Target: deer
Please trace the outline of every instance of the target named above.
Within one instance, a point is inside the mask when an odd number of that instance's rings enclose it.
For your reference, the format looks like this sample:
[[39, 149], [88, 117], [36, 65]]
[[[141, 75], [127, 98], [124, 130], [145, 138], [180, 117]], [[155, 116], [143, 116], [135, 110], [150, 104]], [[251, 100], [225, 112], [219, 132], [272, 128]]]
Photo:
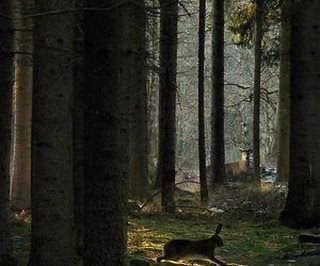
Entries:
[[223, 241], [219, 234], [222, 228], [222, 224], [219, 223], [213, 236], [207, 239], [199, 240], [195, 240], [175, 239], [170, 241], [164, 245], [163, 252], [163, 256], [157, 257], [157, 262], [160, 263], [164, 260], [168, 260], [175, 261], [181, 260], [181, 259], [189, 261], [200, 260], [204, 260], [208, 261], [214, 265], [226, 266], [226, 263], [216, 258], [214, 254], [216, 247], [223, 247]]
[[[225, 171], [226, 179], [238, 179], [242, 177], [246, 174], [247, 174], [250, 166], [250, 162], [249, 158], [251, 150], [252, 149], [240, 149], [241, 153], [241, 160], [239, 161], [228, 163], [225, 164]], [[211, 171], [211, 165], [209, 165], [208, 167], [207, 165], [207, 170], [208, 176], [210, 175]]]

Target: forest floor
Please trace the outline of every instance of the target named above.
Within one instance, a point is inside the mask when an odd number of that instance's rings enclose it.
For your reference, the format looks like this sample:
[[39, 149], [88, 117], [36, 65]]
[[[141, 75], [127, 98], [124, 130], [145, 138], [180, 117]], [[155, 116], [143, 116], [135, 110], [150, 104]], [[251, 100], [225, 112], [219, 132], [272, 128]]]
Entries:
[[[320, 265], [320, 256], [303, 256], [304, 252], [312, 249], [315, 247], [304, 244], [299, 244], [297, 240], [298, 235], [305, 232], [317, 234], [320, 231], [316, 229], [306, 230], [296, 230], [281, 226], [276, 220], [271, 220], [263, 222], [249, 221], [242, 220], [235, 216], [233, 220], [226, 220], [226, 218], [221, 216], [216, 216], [184, 214], [180, 214], [173, 216], [148, 213], [150, 214], [142, 214], [130, 217], [128, 225], [128, 248], [131, 259], [148, 261], [152, 266], [158, 256], [162, 254], [163, 245], [171, 239], [201, 239], [209, 237], [213, 234], [216, 226], [219, 222], [223, 223], [223, 228], [221, 234], [224, 241], [224, 246], [216, 251], [217, 256], [228, 263], [234, 263], [242, 265]], [[30, 220], [15, 219], [13, 228], [14, 234], [14, 251], [15, 255], [20, 261], [19, 265], [24, 266], [27, 262], [28, 254], [30, 247]], [[193, 265], [209, 265], [199, 263]], [[136, 265], [146, 265], [137, 263]], [[295, 257], [297, 254], [302, 256]]]
[[[298, 235], [302, 233], [320, 234], [319, 228], [304, 230], [291, 229], [280, 225], [277, 218], [283, 206], [284, 193], [279, 189], [268, 189], [258, 193], [236, 188], [229, 187], [218, 192], [211, 200], [209, 209], [195, 206], [199, 200], [192, 195], [178, 190], [177, 201], [177, 215], [164, 215], [156, 208], [145, 208], [141, 211], [133, 211], [129, 217], [128, 226], [128, 248], [130, 261], [136, 261], [130, 265], [134, 266], [157, 265], [155, 261], [162, 253], [163, 244], [173, 239], [187, 239], [196, 240], [211, 237], [218, 223], [223, 223], [221, 234], [225, 246], [216, 250], [217, 257], [232, 265], [320, 265], [320, 255], [307, 257], [306, 252], [320, 248], [314, 245], [298, 243]], [[19, 266], [27, 265], [28, 254], [30, 249], [31, 219], [29, 214], [15, 214], [12, 220], [14, 237], [14, 253], [20, 262]], [[155, 199], [147, 205], [159, 206], [159, 201]], [[209, 265], [198, 263], [193, 265]], [[160, 263], [164, 266], [169, 264]]]
[[[263, 222], [247, 221], [240, 220], [226, 221], [218, 217], [213, 217], [194, 215], [187, 215], [169, 216], [151, 214], [132, 217], [129, 221], [129, 232], [128, 247], [132, 258], [146, 260], [155, 262], [156, 258], [162, 254], [162, 248], [165, 243], [172, 239], [201, 239], [211, 237], [217, 224], [221, 221], [224, 225], [221, 235], [224, 241], [224, 246], [216, 251], [217, 257], [225, 261], [229, 264], [233, 263], [241, 265], [320, 265], [320, 256], [302, 256], [306, 251], [315, 249], [313, 246], [298, 243], [297, 238], [300, 233], [319, 233], [319, 230], [298, 230], [290, 229], [280, 225], [277, 220], [273, 220]], [[209, 265], [200, 263], [196, 265]]]

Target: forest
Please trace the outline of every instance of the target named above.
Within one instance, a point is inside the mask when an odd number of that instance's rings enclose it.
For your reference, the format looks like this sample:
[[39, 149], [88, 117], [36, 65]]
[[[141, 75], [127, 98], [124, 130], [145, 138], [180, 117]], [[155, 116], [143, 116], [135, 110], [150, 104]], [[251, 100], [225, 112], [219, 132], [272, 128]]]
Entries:
[[0, 0], [0, 266], [82, 266], [267, 265], [320, 265], [320, 0], [23, 0]]

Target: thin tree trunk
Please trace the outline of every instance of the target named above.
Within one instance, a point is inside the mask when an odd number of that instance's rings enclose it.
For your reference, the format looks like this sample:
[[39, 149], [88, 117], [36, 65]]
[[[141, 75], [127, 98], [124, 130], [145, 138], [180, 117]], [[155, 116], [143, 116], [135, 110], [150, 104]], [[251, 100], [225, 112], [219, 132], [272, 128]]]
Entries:
[[26, 2], [21, 0], [15, 1], [18, 14], [15, 27], [17, 29], [16, 34], [16, 45], [18, 53], [15, 59], [15, 76], [14, 93], [15, 97], [14, 106], [14, 130], [13, 171], [11, 190], [11, 208], [19, 210], [30, 208], [31, 164], [31, 123], [32, 101], [33, 71], [33, 61], [32, 57], [33, 49], [33, 23], [31, 18], [27, 19], [21, 17], [25, 14], [30, 14], [33, 7], [33, 1]]
[[289, 0], [284, 0], [282, 5], [281, 26], [281, 46], [280, 69], [280, 76], [279, 97], [278, 120], [278, 158], [277, 163], [278, 177], [277, 181], [287, 181], [289, 176], [289, 157], [290, 135], [290, 37], [291, 27], [289, 5]]
[[158, 172], [159, 180], [161, 180], [162, 200], [162, 207], [165, 212], [174, 213], [175, 211], [174, 197], [175, 191], [175, 158], [176, 136], [176, 95], [177, 51], [178, 2], [178, 0], [160, 0], [160, 10], [161, 14], [160, 21], [160, 76], [159, 99], [159, 136], [158, 159]]
[[320, 156], [320, 104], [320, 77], [319, 73], [320, 63], [320, 2], [317, 0], [302, 1], [294, 2], [291, 8], [292, 16], [291, 50], [290, 77], [291, 87], [290, 94], [291, 98], [290, 107], [291, 116], [290, 147], [290, 173], [287, 199], [285, 208], [281, 215], [281, 221], [288, 226], [309, 228], [320, 225]]
[[0, 221], [0, 265], [9, 265], [13, 264], [12, 257], [12, 246], [10, 232], [10, 217], [9, 198], [10, 176], [10, 166], [11, 134], [12, 104], [12, 98], [13, 94], [12, 90], [13, 84], [13, 27], [12, 20], [4, 16], [5, 15], [12, 16], [10, 4], [12, 2], [8, 0], [2, 0], [0, 3], [0, 13], [2, 14], [0, 17], [0, 143]]
[[[73, 216], [73, 160], [72, 156], [73, 148], [72, 118], [73, 92], [73, 13], [62, 14], [36, 17], [34, 27], [35, 34], [34, 63], [34, 81], [32, 123], [32, 193], [31, 197], [32, 207], [32, 229], [30, 261], [28, 265], [75, 265], [75, 246]], [[35, 12], [42, 13], [54, 10], [66, 10], [74, 8], [73, 0], [57, 1], [35, 0], [36, 7]]]
[[114, 1], [114, 6], [109, 10], [110, 2], [103, 0], [90, 0], [87, 4], [88, 8], [96, 8], [105, 9], [98, 12], [85, 11], [84, 24], [85, 43], [84, 52], [84, 86], [83, 90], [84, 108], [84, 147], [85, 153], [84, 158], [85, 168], [84, 172], [85, 188], [84, 209], [85, 207], [84, 265], [88, 266], [95, 265], [127, 265], [126, 239], [127, 235], [127, 187], [129, 152], [128, 147], [128, 140], [129, 134], [128, 130], [129, 100], [128, 85], [130, 81], [128, 74], [130, 64], [126, 59], [133, 51], [128, 50], [131, 41], [129, 37], [129, 18], [132, 11], [123, 1]]
[[[159, 78], [156, 66], [160, 65], [159, 64], [159, 27], [160, 29], [159, 17], [155, 14], [151, 14], [148, 18], [148, 25], [147, 34], [148, 40], [148, 66], [152, 67], [148, 70], [147, 94], [148, 92], [148, 107], [147, 105], [148, 115], [147, 119], [148, 123], [148, 174], [150, 178], [150, 182], [154, 188], [159, 189], [161, 182], [157, 177], [155, 160], [156, 161], [158, 142], [158, 126], [157, 122], [158, 114], [158, 100], [159, 82]], [[155, 13], [159, 9], [159, 4], [157, 0], [152, 0], [149, 6]]]
[[261, 70], [262, 49], [263, 27], [263, 0], [256, 0], [255, 23], [254, 51], [255, 62], [254, 69], [254, 100], [253, 123], [253, 179], [254, 183], [260, 184], [260, 92]]
[[131, 197], [141, 199], [145, 197], [145, 192], [148, 187], [148, 135], [147, 112], [147, 94], [146, 81], [147, 77], [146, 72], [146, 22], [147, 24], [146, 9], [144, 0], [135, 0], [132, 9], [132, 15], [130, 23], [131, 27], [130, 31], [132, 44], [132, 50], [133, 52], [130, 57], [131, 64], [132, 64], [130, 76], [131, 83], [130, 88], [130, 141], [129, 139], [130, 146], [129, 183], [129, 194]]
[[198, 63], [198, 133], [198, 145], [199, 157], [200, 189], [201, 205], [207, 205], [208, 201], [208, 193], [206, 171], [206, 159], [205, 138], [204, 103], [204, 76], [205, 48], [205, 32], [206, 10], [206, 0], [200, 0], [199, 5], [199, 34]]
[[212, 39], [212, 85], [211, 108], [211, 181], [211, 190], [213, 190], [216, 184], [222, 184], [225, 180], [225, 155], [224, 132], [224, 0], [213, 0], [213, 16]]

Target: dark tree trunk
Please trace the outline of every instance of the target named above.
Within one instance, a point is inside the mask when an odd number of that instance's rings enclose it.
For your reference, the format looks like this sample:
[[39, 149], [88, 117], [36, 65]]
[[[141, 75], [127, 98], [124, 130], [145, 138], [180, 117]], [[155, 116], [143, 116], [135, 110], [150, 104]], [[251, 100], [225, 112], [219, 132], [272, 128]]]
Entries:
[[135, 198], [141, 199], [145, 197], [145, 194], [148, 187], [148, 135], [147, 112], [147, 95], [146, 80], [147, 76], [146, 69], [146, 21], [147, 23], [146, 10], [144, 0], [135, 0], [132, 9], [130, 21], [131, 28], [130, 31], [132, 50], [133, 52], [130, 57], [131, 64], [130, 83], [130, 147], [129, 182], [129, 196]]
[[278, 154], [277, 167], [278, 177], [277, 181], [287, 181], [289, 176], [289, 157], [290, 135], [290, 40], [291, 24], [290, 19], [289, 0], [284, 0], [282, 5], [281, 24], [281, 40], [280, 75], [279, 97], [278, 118]]
[[207, 186], [206, 165], [206, 160], [205, 137], [205, 130], [204, 94], [204, 77], [205, 48], [205, 32], [206, 10], [206, 0], [200, 0], [199, 5], [199, 29], [198, 36], [199, 40], [198, 57], [198, 133], [198, 145], [199, 157], [200, 189], [201, 205], [207, 205], [208, 201], [208, 190]]
[[85, 11], [84, 23], [85, 44], [84, 49], [84, 81], [83, 95], [84, 103], [84, 148], [85, 152], [84, 159], [85, 167], [84, 171], [85, 189], [84, 206], [85, 212], [84, 265], [127, 265], [126, 248], [127, 224], [127, 184], [129, 155], [128, 144], [128, 115], [129, 97], [128, 88], [129, 78], [127, 57], [134, 51], [127, 50], [127, 46], [131, 41], [129, 37], [129, 24], [127, 20], [132, 6], [128, 6], [122, 1], [113, 1], [113, 5], [104, 0], [90, 0], [87, 4], [88, 8], [102, 10], [97, 12]]
[[290, 166], [289, 189], [285, 208], [281, 215], [281, 221], [288, 226], [297, 227], [312, 227], [320, 225], [320, 199], [319, 195], [320, 191], [320, 115], [320, 77], [319, 73], [320, 55], [320, 2], [317, 0], [310, 0], [306, 1], [299, 1], [292, 4], [292, 14], [291, 53], [290, 76], [291, 88], [290, 92], [291, 98], [290, 106], [291, 118], [290, 159]]
[[213, 15], [212, 38], [212, 85], [211, 108], [211, 172], [211, 190], [213, 190], [216, 184], [222, 184], [225, 180], [225, 156], [224, 133], [224, 0], [213, 0]]
[[23, 14], [30, 14], [34, 5], [33, 1], [14, 0], [14, 5], [17, 11], [16, 23], [15, 28], [17, 29], [16, 36], [16, 49], [18, 52], [15, 59], [15, 74], [14, 97], [14, 131], [13, 169], [11, 189], [11, 208], [18, 210], [26, 209], [30, 209], [31, 163], [31, 117], [33, 74], [33, 61], [32, 57], [33, 49], [33, 23], [31, 18], [22, 18]]
[[260, 185], [260, 92], [261, 70], [262, 48], [261, 49], [262, 44], [263, 32], [263, 0], [256, 0], [255, 23], [254, 51], [255, 64], [254, 67], [254, 100], [253, 123], [253, 182]]
[[[74, 204], [74, 220], [76, 232], [76, 240], [77, 260], [81, 262], [83, 253], [84, 245], [83, 241], [84, 235], [84, 153], [85, 155], [84, 146], [83, 104], [84, 104], [83, 99], [84, 67], [83, 56], [84, 49], [83, 32], [83, 12], [78, 12], [75, 14], [74, 33], [74, 48], [76, 55], [77, 61], [75, 61], [73, 71], [74, 78], [73, 117], [73, 182]], [[85, 7], [85, 0], [77, 0], [74, 7], [81, 8]]]
[[175, 211], [174, 197], [175, 187], [175, 158], [176, 136], [176, 95], [177, 51], [177, 35], [178, 13], [178, 0], [160, 0], [160, 10], [161, 14], [160, 21], [160, 71], [159, 104], [159, 136], [158, 159], [158, 177], [161, 181], [162, 205], [164, 211], [172, 213]]
[[[11, 16], [10, 4], [11, 0], [2, 0], [0, 3], [0, 14], [1, 12], [0, 21], [0, 265], [11, 265], [11, 253], [10, 220], [9, 196], [10, 178], [10, 161], [11, 139], [12, 100], [13, 74], [13, 28], [12, 21], [9, 17]], [[8, 14], [8, 18], [4, 16]]]
[[[73, 148], [72, 118], [73, 92], [73, 15], [69, 13], [35, 17], [34, 22], [35, 37], [34, 42], [34, 81], [32, 119], [32, 179], [31, 183], [32, 225], [31, 250], [29, 265], [75, 265], [75, 249], [73, 215], [73, 160], [72, 156]], [[35, 14], [57, 10], [68, 10], [74, 8], [73, 0], [57, 1], [36, 0]]]

